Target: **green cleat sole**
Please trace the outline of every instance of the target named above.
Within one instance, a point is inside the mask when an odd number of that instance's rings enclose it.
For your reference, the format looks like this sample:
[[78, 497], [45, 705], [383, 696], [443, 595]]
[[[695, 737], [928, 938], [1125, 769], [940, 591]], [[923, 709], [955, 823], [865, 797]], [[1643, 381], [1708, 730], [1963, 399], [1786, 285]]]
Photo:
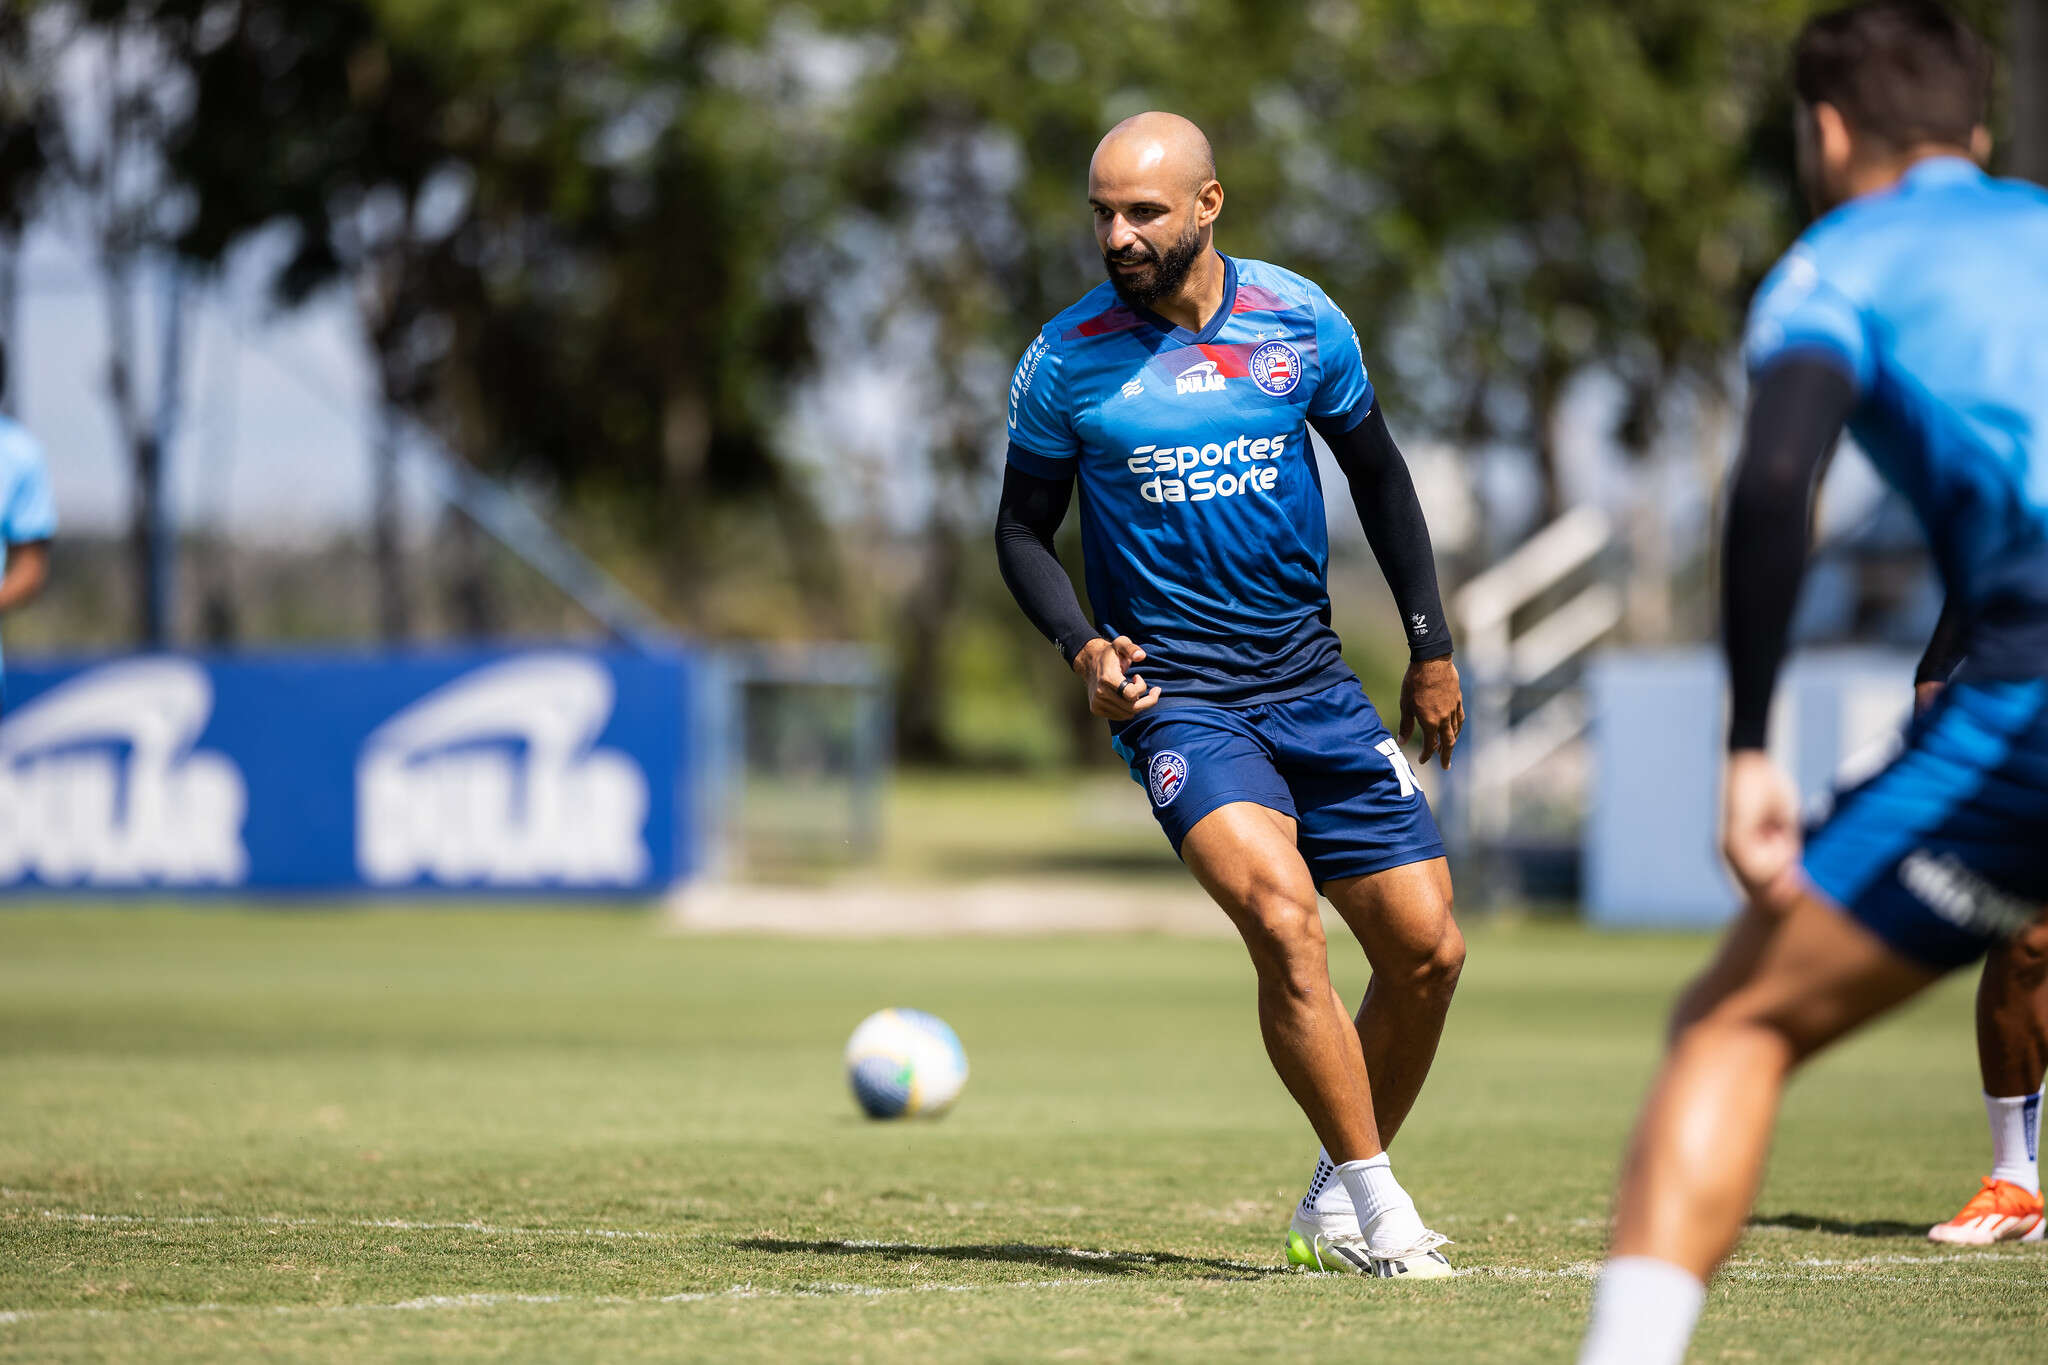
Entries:
[[1323, 1268], [1313, 1249], [1298, 1231], [1289, 1230], [1286, 1252], [1286, 1259], [1289, 1266], [1302, 1267], [1319, 1271]]

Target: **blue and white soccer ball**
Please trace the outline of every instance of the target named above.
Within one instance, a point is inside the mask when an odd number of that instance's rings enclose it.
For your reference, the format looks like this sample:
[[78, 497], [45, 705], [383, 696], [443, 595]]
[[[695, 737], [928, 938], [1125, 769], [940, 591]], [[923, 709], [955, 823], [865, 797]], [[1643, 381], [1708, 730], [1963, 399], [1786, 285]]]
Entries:
[[876, 1119], [941, 1115], [958, 1097], [968, 1076], [967, 1058], [956, 1034], [946, 1023], [930, 1013], [909, 1009], [885, 1009], [866, 1018], [855, 1030], [844, 1053], [848, 1079], [857, 1102], [868, 1116]]

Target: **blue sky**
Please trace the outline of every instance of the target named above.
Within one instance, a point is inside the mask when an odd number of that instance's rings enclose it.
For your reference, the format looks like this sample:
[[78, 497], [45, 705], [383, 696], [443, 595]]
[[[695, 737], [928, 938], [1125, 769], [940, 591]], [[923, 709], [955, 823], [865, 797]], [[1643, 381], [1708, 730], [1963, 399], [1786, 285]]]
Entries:
[[[289, 313], [279, 313], [263, 295], [264, 260], [276, 244], [259, 242], [189, 300], [183, 416], [171, 459], [173, 510], [184, 523], [223, 523], [240, 537], [289, 542], [366, 524], [370, 500], [371, 378], [349, 296], [334, 290]], [[10, 407], [44, 444], [64, 525], [77, 531], [116, 531], [125, 526], [130, 483], [105, 390], [107, 348], [104, 303], [90, 259], [50, 226], [31, 231], [24, 244], [17, 334], [9, 344]], [[143, 290], [144, 353], [152, 362], [157, 352], [159, 288]], [[155, 394], [155, 376], [144, 373], [145, 392]]]

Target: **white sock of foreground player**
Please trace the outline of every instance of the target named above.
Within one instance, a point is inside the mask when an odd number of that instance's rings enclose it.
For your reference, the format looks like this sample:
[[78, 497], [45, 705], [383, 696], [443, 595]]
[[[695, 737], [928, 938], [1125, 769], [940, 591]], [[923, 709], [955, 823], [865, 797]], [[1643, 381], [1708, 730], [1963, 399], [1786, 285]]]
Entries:
[[1993, 1177], [2014, 1183], [2039, 1194], [2038, 1142], [2042, 1095], [2038, 1093], [2014, 1097], [1984, 1096], [1993, 1141]]
[[1610, 1259], [1601, 1270], [1595, 1288], [1588, 1330], [1579, 1357], [1579, 1365], [1681, 1365], [1705, 1298], [1705, 1285], [1690, 1272], [1676, 1265], [1650, 1257], [1634, 1256]]
[[1415, 1246], [1426, 1231], [1411, 1198], [1394, 1178], [1387, 1153], [1383, 1152], [1371, 1158], [1337, 1165], [1336, 1174], [1349, 1193], [1369, 1251], [1378, 1254], [1394, 1254]]

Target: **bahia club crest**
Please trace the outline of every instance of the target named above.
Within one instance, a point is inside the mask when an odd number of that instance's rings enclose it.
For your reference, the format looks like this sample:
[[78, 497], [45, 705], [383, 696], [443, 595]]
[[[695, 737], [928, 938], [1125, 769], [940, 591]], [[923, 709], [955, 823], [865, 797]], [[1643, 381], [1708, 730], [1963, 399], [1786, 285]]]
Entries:
[[1187, 760], [1176, 751], [1162, 751], [1150, 761], [1148, 776], [1148, 790], [1154, 805], [1162, 808], [1171, 804], [1184, 784], [1188, 771]]
[[1295, 390], [1301, 376], [1301, 358], [1296, 349], [1287, 342], [1275, 340], [1259, 345], [1251, 354], [1248, 364], [1250, 376], [1262, 391], [1274, 397], [1283, 397]]

